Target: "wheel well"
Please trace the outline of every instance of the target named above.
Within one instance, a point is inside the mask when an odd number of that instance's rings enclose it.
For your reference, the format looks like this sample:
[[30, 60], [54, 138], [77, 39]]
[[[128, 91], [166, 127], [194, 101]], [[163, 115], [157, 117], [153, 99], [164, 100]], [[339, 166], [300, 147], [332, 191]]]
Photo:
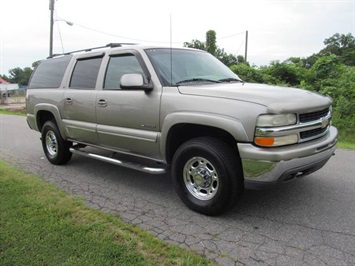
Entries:
[[236, 141], [232, 135], [226, 131], [219, 128], [208, 126], [193, 124], [189, 124], [185, 123], [183, 124], [178, 124], [173, 126], [170, 130], [167, 138], [166, 147], [166, 159], [169, 164], [172, 162], [172, 159], [177, 149], [185, 142], [191, 139], [199, 137], [203, 137], [208, 136], [217, 138], [229, 144], [233, 148], [237, 149]]
[[39, 111], [37, 114], [37, 124], [39, 131], [42, 131], [42, 128], [45, 122], [48, 121], [53, 121], [56, 125], [56, 121], [54, 116], [51, 112], [47, 111]]

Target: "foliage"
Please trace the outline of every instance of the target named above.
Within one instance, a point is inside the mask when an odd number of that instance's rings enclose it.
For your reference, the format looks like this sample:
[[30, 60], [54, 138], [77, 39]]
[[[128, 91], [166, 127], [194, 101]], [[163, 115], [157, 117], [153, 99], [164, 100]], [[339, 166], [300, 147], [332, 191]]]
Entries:
[[27, 86], [34, 69], [39, 65], [40, 61], [37, 61], [32, 63], [32, 69], [31, 67], [27, 67], [23, 68], [23, 69], [19, 67], [15, 68], [9, 70], [9, 76], [4, 75], [0, 75], [0, 77], [11, 83], [18, 84], [21, 86]]
[[85, 206], [79, 198], [69, 196], [54, 186], [42, 181], [39, 177], [28, 175], [0, 161], [0, 203], [0, 233], [0, 265], [213, 265], [210, 261], [197, 255], [192, 251], [186, 250], [179, 247], [167, 244], [148, 233], [134, 226], [127, 224], [115, 216], [106, 214], [98, 210], [91, 209]]
[[236, 64], [238, 65], [233, 65], [229, 68], [235, 73], [238, 74], [239, 77], [246, 82], [257, 83], [278, 84], [282, 83], [281, 82], [280, 80], [272, 76], [261, 69], [257, 69], [256, 67], [252, 67], [246, 64]]
[[324, 44], [327, 46], [318, 53], [321, 55], [335, 55], [339, 57], [339, 61], [344, 64], [347, 65], [351, 66], [355, 66], [355, 39], [353, 35], [349, 33], [350, 34], [341, 34], [337, 33], [335, 34], [329, 38], [325, 39]]
[[195, 40], [195, 39], [190, 42], [184, 42], [184, 47], [193, 48], [201, 50], [206, 50], [206, 46], [205, 43], [198, 40]]
[[297, 86], [303, 80], [304, 76], [304, 70], [301, 65], [298, 61], [286, 60], [285, 62], [281, 63], [279, 61], [275, 61], [271, 62], [270, 66], [266, 68], [264, 68], [264, 73], [265, 73], [275, 78], [285, 84], [288, 84], [292, 86]]
[[199, 40], [194, 39], [190, 42], [186, 42], [184, 43], [184, 47], [193, 48], [201, 50], [207, 51], [217, 58], [227, 66], [231, 66], [239, 63], [240, 62], [244, 62], [244, 57], [240, 55], [237, 57], [232, 54], [229, 54], [224, 51], [224, 49], [218, 47], [217, 44], [217, 40], [216, 33], [214, 30], [210, 30], [206, 32], [206, 42], [203, 42]]
[[10, 75], [8, 79], [9, 79], [9, 82], [18, 84], [26, 86], [31, 76], [33, 71], [31, 68], [27, 67], [26, 67], [23, 69], [22, 69], [18, 67], [10, 70], [9, 71]]
[[215, 56], [217, 55], [216, 35], [216, 32], [213, 30], [208, 30], [206, 34], [206, 51], [210, 53]]

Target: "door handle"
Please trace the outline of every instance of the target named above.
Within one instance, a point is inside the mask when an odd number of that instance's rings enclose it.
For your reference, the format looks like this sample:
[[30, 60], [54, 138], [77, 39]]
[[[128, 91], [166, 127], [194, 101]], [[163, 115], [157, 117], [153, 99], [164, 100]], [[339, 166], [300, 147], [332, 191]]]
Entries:
[[103, 99], [100, 99], [98, 102], [98, 107], [107, 107], [107, 103], [108, 104], [107, 100]]
[[73, 99], [71, 98], [67, 98], [66, 97], [65, 102], [70, 105], [73, 104]]

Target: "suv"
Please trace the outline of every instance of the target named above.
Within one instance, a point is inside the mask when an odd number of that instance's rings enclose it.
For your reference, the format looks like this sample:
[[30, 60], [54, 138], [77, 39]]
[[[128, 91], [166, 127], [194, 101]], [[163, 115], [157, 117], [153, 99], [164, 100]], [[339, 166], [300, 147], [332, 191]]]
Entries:
[[207, 52], [183, 48], [164, 48], [135, 45], [111, 44], [103, 47], [93, 48], [52, 57], [43, 61], [34, 72], [27, 91], [27, 120], [30, 128], [40, 132], [44, 152], [50, 163], [58, 165], [68, 163], [73, 153], [153, 174], [171, 173], [174, 186], [181, 200], [192, 210], [209, 215], [217, 215], [232, 207], [245, 188], [262, 188], [296, 179], [320, 169], [334, 153], [338, 132], [330, 123], [332, 112], [332, 100], [328, 97], [313, 93], [306, 90], [245, 83], [228, 68]]

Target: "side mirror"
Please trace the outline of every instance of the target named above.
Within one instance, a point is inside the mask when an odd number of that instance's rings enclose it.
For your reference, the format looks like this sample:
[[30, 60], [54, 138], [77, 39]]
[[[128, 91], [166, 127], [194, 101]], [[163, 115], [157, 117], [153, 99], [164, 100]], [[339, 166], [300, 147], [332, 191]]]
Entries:
[[144, 81], [143, 75], [139, 74], [124, 74], [121, 78], [120, 83], [120, 87], [124, 90], [140, 90], [151, 91], [153, 88], [152, 84], [145, 84]]

